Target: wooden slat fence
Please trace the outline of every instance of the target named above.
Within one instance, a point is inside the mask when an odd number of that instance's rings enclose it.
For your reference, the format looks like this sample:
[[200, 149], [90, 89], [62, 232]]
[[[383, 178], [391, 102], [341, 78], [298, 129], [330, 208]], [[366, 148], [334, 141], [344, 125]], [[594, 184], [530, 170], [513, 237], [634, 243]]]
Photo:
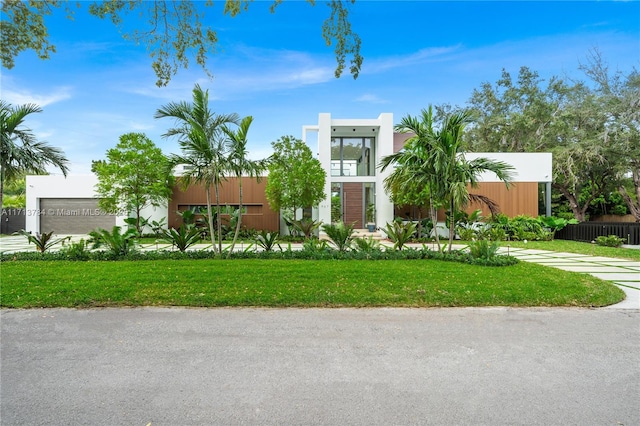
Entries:
[[556, 233], [555, 238], [558, 239], [579, 241], [588, 242], [594, 241], [599, 236], [605, 236], [614, 235], [624, 239], [626, 244], [636, 245], [640, 245], [640, 223], [606, 222], [585, 222], [579, 224], [569, 225]]

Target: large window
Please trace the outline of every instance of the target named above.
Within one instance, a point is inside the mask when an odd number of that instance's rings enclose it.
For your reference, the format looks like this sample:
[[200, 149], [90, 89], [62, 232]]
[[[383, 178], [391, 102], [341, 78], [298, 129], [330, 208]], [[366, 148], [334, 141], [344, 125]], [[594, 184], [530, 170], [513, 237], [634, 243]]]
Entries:
[[372, 137], [334, 137], [331, 143], [331, 176], [375, 176], [375, 139]]

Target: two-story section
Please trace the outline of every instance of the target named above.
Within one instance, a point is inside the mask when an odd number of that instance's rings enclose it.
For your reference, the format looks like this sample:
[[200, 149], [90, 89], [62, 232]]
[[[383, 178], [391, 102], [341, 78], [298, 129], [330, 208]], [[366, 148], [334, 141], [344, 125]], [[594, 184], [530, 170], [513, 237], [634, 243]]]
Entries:
[[380, 171], [378, 166], [382, 157], [393, 154], [394, 148], [393, 114], [383, 112], [377, 119], [333, 119], [330, 113], [320, 113], [317, 125], [303, 126], [303, 140], [310, 146], [314, 146], [314, 139], [317, 139], [318, 158], [327, 174], [325, 185], [325, 199], [318, 207], [318, 219], [325, 223], [334, 223], [340, 221], [354, 224], [356, 228], [365, 228], [367, 224], [384, 224], [393, 220], [393, 205], [383, 188], [383, 181], [391, 170]]
[[[330, 113], [320, 113], [317, 125], [302, 126], [303, 141], [311, 147], [317, 144], [317, 156], [327, 174], [324, 192], [326, 197], [319, 205], [317, 218], [324, 223], [335, 223], [339, 221], [352, 224], [358, 229], [366, 228], [369, 223], [381, 229], [396, 216], [408, 219], [416, 219], [411, 213], [411, 206], [401, 206], [397, 210], [384, 188], [383, 181], [393, 171], [392, 167], [382, 172], [379, 167], [381, 159], [401, 150], [410, 134], [394, 133], [393, 113], [381, 113], [377, 119], [333, 119]], [[552, 153], [461, 153], [468, 160], [481, 157], [504, 162], [512, 166], [513, 183], [507, 188], [493, 173], [487, 172], [479, 176], [479, 187], [472, 189], [473, 193], [485, 195], [497, 203], [501, 212], [511, 217], [519, 215], [551, 215]], [[471, 213], [474, 209], [482, 209], [485, 217], [490, 214], [483, 205], [471, 203], [466, 210]], [[444, 211], [438, 215], [444, 221]]]

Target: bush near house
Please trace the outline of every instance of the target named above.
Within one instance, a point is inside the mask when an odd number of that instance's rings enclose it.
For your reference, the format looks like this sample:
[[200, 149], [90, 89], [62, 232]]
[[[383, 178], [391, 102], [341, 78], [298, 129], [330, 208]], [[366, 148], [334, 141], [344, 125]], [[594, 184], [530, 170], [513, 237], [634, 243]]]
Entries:
[[601, 246], [614, 247], [621, 247], [625, 240], [615, 235], [610, 235], [608, 236], [601, 236], [597, 237], [595, 241], [597, 245]]

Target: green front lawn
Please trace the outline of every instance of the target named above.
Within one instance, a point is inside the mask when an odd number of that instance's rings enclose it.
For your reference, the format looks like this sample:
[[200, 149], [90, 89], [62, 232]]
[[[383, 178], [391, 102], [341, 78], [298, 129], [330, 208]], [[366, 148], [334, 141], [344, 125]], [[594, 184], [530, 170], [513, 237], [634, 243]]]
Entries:
[[58, 261], [4, 261], [1, 266], [1, 306], [7, 308], [124, 306], [203, 306], [330, 307], [401, 306], [424, 307], [452, 306], [603, 306], [621, 301], [625, 294], [613, 285], [585, 274], [572, 273], [523, 262], [509, 267], [489, 267], [431, 260], [344, 261], [280, 260], [229, 260], [92, 261], [86, 262]]

